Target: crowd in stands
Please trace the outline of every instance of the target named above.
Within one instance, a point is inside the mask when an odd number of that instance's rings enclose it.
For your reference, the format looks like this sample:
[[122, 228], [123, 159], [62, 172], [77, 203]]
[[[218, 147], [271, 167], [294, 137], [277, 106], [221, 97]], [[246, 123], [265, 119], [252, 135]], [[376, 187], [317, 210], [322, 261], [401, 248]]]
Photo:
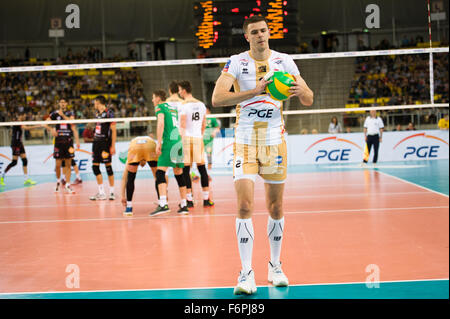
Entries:
[[[137, 116], [148, 116], [147, 100], [144, 94], [142, 81], [136, 69], [129, 69], [109, 69], [87, 70], [59, 71], [12, 73], [0, 73], [0, 121], [13, 121], [16, 114], [23, 113], [27, 114], [27, 120], [45, 120], [49, 113], [55, 109], [59, 98], [65, 98], [69, 103], [69, 109], [74, 111], [76, 118], [91, 118], [95, 115], [91, 97], [100, 94], [107, 94], [108, 104], [120, 117]], [[92, 48], [83, 52], [73, 54], [69, 49], [66, 56], [62, 58], [64, 63], [102, 62], [99, 50]]]
[[[429, 69], [429, 56], [426, 54], [418, 54], [416, 55], [378, 56], [374, 57], [360, 57], [356, 58], [357, 65], [354, 79], [350, 91], [348, 103], [357, 103], [361, 106], [383, 105], [425, 104], [430, 102]], [[448, 103], [448, 54], [434, 54], [434, 90], [436, 103]], [[374, 98], [375, 102], [365, 100]]]

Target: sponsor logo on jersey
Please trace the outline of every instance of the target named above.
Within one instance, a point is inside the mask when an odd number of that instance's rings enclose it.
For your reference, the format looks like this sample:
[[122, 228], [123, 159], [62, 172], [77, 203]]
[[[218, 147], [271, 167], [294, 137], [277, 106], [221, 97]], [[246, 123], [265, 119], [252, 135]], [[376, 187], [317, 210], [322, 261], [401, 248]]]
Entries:
[[223, 72], [228, 72], [229, 67], [231, 63], [231, 59], [229, 59], [225, 65], [223, 69]]

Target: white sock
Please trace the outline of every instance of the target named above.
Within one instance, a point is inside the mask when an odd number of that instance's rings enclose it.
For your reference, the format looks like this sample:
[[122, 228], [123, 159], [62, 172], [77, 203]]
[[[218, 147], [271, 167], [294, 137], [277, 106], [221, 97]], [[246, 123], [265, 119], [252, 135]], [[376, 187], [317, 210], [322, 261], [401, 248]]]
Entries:
[[132, 207], [132, 201], [127, 201], [126, 206], [128, 207]]
[[167, 205], [167, 197], [165, 196], [160, 196], [159, 203], [160, 206], [163, 207], [166, 205]]
[[192, 193], [187, 193], [186, 196], [187, 200], [192, 201], [193, 200], [192, 197]]
[[114, 193], [114, 185], [110, 186], [112, 185], [109, 186], [109, 191], [110, 193]]
[[80, 176], [79, 172], [77, 175], [76, 173], [76, 177], [79, 179], [81, 179]]
[[183, 207], [187, 206], [187, 202], [186, 199], [182, 199], [181, 202], [181, 207]]
[[267, 230], [270, 246], [271, 261], [272, 265], [278, 265], [280, 262], [280, 258], [284, 226], [284, 217], [278, 220], [274, 220], [269, 215], [268, 221]]
[[203, 198], [204, 200], [208, 200], [209, 198], [209, 191], [203, 191]]
[[27, 179], [28, 181], [28, 174], [24, 175], [25, 182]]
[[252, 253], [253, 249], [254, 233], [253, 226], [251, 218], [247, 219], [242, 219], [236, 218], [236, 232], [241, 262], [242, 266], [242, 270], [247, 273], [252, 269]]
[[99, 184], [101, 185], [98, 185], [99, 193], [101, 194], [105, 194], [104, 188], [103, 184]]

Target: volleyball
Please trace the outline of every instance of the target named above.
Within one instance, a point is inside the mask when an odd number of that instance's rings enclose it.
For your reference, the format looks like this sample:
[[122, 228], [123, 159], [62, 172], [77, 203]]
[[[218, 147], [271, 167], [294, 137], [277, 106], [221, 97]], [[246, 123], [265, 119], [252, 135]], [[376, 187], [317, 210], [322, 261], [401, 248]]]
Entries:
[[286, 100], [291, 94], [289, 91], [292, 82], [295, 82], [295, 78], [290, 74], [286, 72], [276, 71], [271, 78], [273, 81], [266, 86], [266, 91], [273, 99], [281, 101]]

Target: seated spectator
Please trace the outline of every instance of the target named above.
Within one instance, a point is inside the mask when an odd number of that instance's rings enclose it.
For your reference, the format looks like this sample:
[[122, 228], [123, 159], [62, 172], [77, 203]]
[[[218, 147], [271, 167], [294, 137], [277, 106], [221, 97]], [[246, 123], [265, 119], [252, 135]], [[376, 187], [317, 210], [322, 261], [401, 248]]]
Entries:
[[311, 134], [318, 134], [318, 130], [316, 129], [312, 129]]
[[304, 135], [308, 134], [308, 130], [305, 128], [303, 128], [300, 133], [300, 134]]
[[411, 122], [410, 122], [407, 127], [406, 130], [409, 130], [407, 131], [412, 130], [416, 130], [413, 123]]
[[399, 123], [393, 131], [402, 131], [402, 128], [400, 124]]
[[438, 123], [438, 126], [440, 130], [449, 130], [449, 116], [448, 114], [444, 114], [446, 115], [440, 119]]
[[82, 135], [85, 143], [89, 143], [93, 142], [94, 136], [94, 129], [93, 131], [94, 124], [92, 123], [87, 123], [87, 124], [84, 130]]
[[342, 133], [342, 129], [340, 123], [338, 121], [336, 116], [333, 116], [331, 120], [331, 123], [329, 124], [328, 133], [333, 134]]

